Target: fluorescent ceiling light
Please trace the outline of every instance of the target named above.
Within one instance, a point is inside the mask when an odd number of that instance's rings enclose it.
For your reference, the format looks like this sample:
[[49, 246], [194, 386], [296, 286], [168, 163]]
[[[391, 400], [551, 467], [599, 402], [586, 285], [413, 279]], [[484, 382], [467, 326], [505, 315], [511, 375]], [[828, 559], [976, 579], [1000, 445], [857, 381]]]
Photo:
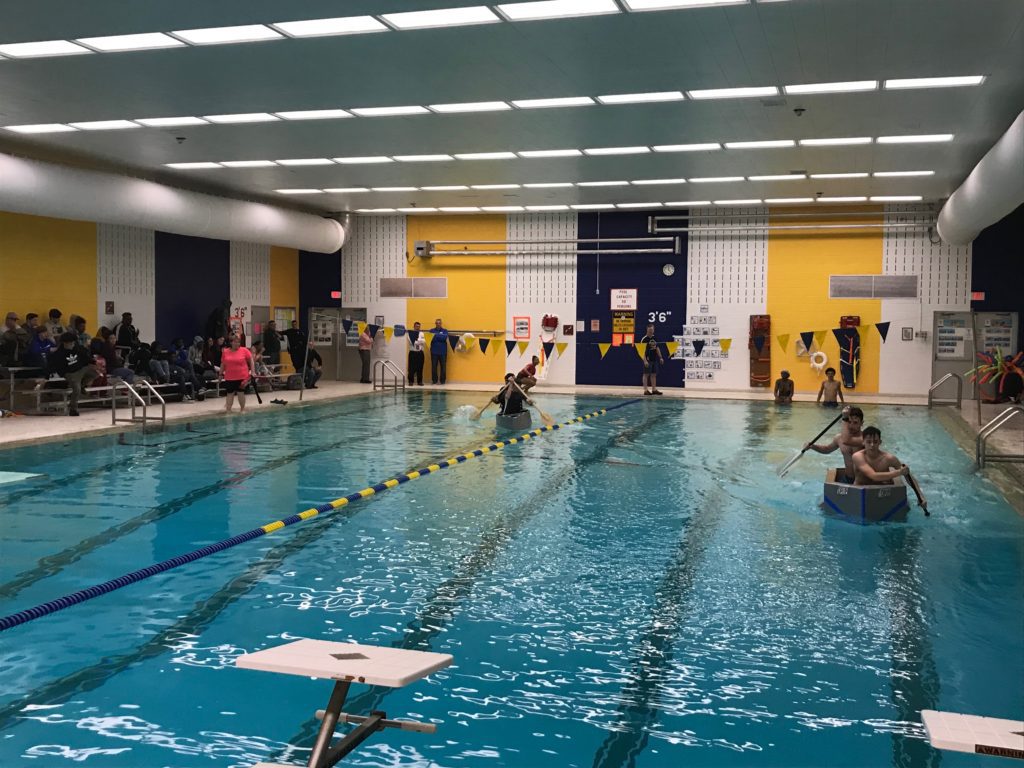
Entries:
[[438, 208], [428, 207], [410, 207], [408, 208], [397, 208], [398, 212], [402, 213], [411, 214], [426, 213], [437, 212]]
[[632, 146], [630, 147], [609, 147], [589, 148], [583, 150], [586, 155], [591, 156], [620, 155], [626, 155], [643, 154], [651, 151], [647, 146]]
[[486, 6], [473, 6], [469, 7], [393, 13], [381, 15], [385, 22], [394, 27], [401, 30], [430, 28], [435, 27], [449, 27], [480, 24], [498, 23], [502, 20]]
[[483, 102], [449, 103], [445, 104], [434, 104], [428, 105], [429, 109], [442, 114], [451, 113], [485, 112], [510, 110], [511, 106], [505, 102], [501, 101], [485, 101]]
[[574, 210], [603, 210], [614, 209], [616, 205], [610, 204], [574, 204], [569, 207]]
[[651, 148], [656, 152], [677, 152], [710, 151], [722, 149], [719, 143], [711, 142], [705, 143], [678, 144], [668, 145], [657, 145]]
[[524, 100], [513, 100], [511, 103], [516, 107], [520, 109], [551, 108], [563, 107], [586, 106], [596, 104], [590, 97], [560, 97], [558, 98], [528, 99]]
[[687, 180], [691, 183], [714, 183], [735, 182], [744, 181], [744, 177], [740, 176], [723, 176], [721, 177], [692, 177]]
[[686, 93], [693, 100], [718, 99], [745, 98], [752, 98], [770, 96], [777, 96], [779, 92], [777, 87], [773, 86], [747, 87], [712, 89], [690, 90]]
[[550, 211], [557, 211], [568, 210], [568, 205], [525, 205], [527, 211], [537, 212]]
[[868, 199], [864, 196], [830, 196], [828, 197], [818, 197], [816, 201], [820, 202], [863, 202]]
[[410, 105], [408, 106], [378, 107], [360, 108], [354, 108], [349, 111], [355, 114], [364, 117], [393, 116], [397, 116], [419, 114], [428, 114], [429, 110], [421, 106]]
[[724, 206], [733, 205], [737, 206], [742, 205], [759, 205], [762, 203], [761, 199], [736, 199], [732, 200], [717, 200], [713, 201], [715, 205], [722, 205]]
[[932, 176], [936, 172], [929, 170], [922, 170], [920, 171], [892, 171], [876, 172], [871, 175], [877, 177], [915, 177]]
[[480, 210], [478, 207], [468, 206], [457, 206], [455, 207], [442, 207], [438, 210], [445, 212], [451, 212], [455, 213], [464, 212], [476, 212]]
[[521, 212], [525, 209], [521, 206], [482, 206], [482, 210], [486, 212]]
[[626, 186], [630, 185], [628, 181], [601, 181], [579, 182], [576, 184], [580, 187], [605, 187]]
[[93, 121], [69, 123], [72, 127], [84, 130], [119, 130], [139, 128], [139, 124], [126, 120], [104, 120], [102, 121]]
[[419, 155], [397, 155], [393, 156], [394, 160], [402, 162], [436, 162], [451, 161], [455, 159], [450, 155], [443, 154], [423, 154]]
[[884, 88], [889, 89], [937, 88], [946, 87], [973, 86], [982, 84], [986, 76], [978, 75], [976, 76], [942, 77], [934, 77], [903, 79], [890, 79], [884, 81]]
[[799, 141], [800, 146], [832, 146], [855, 145], [864, 145], [872, 143], [871, 137], [839, 137], [837, 138], [828, 138], [804, 139]]
[[726, 149], [748, 149], [779, 148], [796, 146], [794, 140], [765, 140], [763, 141], [753, 141], [725, 142]]
[[24, 125], [5, 126], [5, 130], [23, 134], [38, 134], [67, 132], [72, 132], [77, 130], [69, 125], [61, 124], [28, 124]]
[[298, 159], [288, 159], [275, 161], [278, 165], [287, 166], [313, 166], [334, 165], [333, 161], [327, 158], [300, 158]]
[[221, 165], [231, 168], [251, 168], [272, 167], [276, 165], [273, 161], [267, 160], [243, 160], [241, 161], [221, 161]]
[[533, 2], [525, 2], [501, 4], [496, 6], [500, 14], [510, 21], [522, 21], [610, 14], [620, 13], [620, 10], [612, 0], [538, 0]]
[[188, 116], [181, 116], [179, 117], [145, 118], [133, 120], [135, 122], [148, 127], [174, 127], [194, 125], [204, 125], [208, 122], [198, 117]]
[[662, 207], [663, 204], [659, 202], [648, 202], [644, 203], [621, 203], [616, 205], [616, 207], [621, 209], [638, 208], [655, 208]]
[[875, 80], [805, 84], [787, 85], [783, 87], [786, 94], [795, 95], [836, 93], [870, 91], [876, 90], [879, 82]]
[[418, 191], [418, 188], [413, 186], [393, 186], [389, 187], [378, 187], [370, 188], [374, 192], [413, 192]]
[[798, 173], [793, 174], [761, 175], [748, 177], [750, 181], [776, 181], [807, 179], [806, 174]]
[[238, 43], [278, 39], [283, 39], [284, 35], [266, 26], [257, 24], [251, 25], [230, 26], [181, 30], [172, 31], [173, 35], [194, 45]]
[[693, 201], [682, 201], [666, 202], [665, 205], [672, 207], [694, 207], [707, 206], [711, 205], [711, 201], [707, 200], [697, 200]]
[[295, 194], [322, 194], [324, 190], [309, 188], [292, 188], [290, 189], [279, 189], [273, 190], [278, 193], [290, 195]]
[[308, 120], [349, 118], [353, 116], [346, 111], [341, 109], [320, 109], [318, 110], [308, 110], [279, 112], [273, 113], [280, 117], [287, 120]]
[[947, 142], [953, 140], [953, 134], [932, 134], [928, 135], [883, 136], [876, 139], [879, 144], [895, 144], [918, 143], [932, 143]]
[[394, 162], [391, 158], [386, 156], [357, 156], [355, 157], [337, 157], [333, 158], [334, 162], [342, 164], [377, 164]]
[[631, 11], [637, 12], [642, 11], [652, 11], [730, 5], [746, 4], [749, 0], [623, 0], [625, 6]]
[[922, 196], [916, 195], [884, 195], [882, 196], [874, 196], [870, 197], [870, 200], [876, 202], [917, 202], [923, 200]]
[[166, 163], [166, 167], [185, 170], [198, 169], [212, 169], [223, 168], [220, 164], [213, 162], [180, 162], [178, 163]]
[[845, 173], [828, 173], [810, 174], [810, 178], [815, 179], [842, 179], [865, 178], [870, 175], [866, 172], [847, 172]]
[[597, 100], [603, 104], [619, 104], [642, 103], [663, 102], [685, 100], [684, 94], [680, 91], [668, 91], [664, 92], [633, 93], [602, 95], [597, 97]]
[[264, 122], [276, 121], [280, 118], [268, 113], [238, 113], [236, 114], [204, 115], [203, 119], [213, 123], [222, 124], [234, 124]]
[[457, 153], [453, 156], [460, 160], [490, 160], [515, 159], [516, 155], [512, 152], [485, 152], [481, 153]]
[[143, 33], [136, 34], [83, 38], [77, 39], [76, 42], [102, 52], [114, 52], [135, 51], [164, 48], [183, 47], [185, 43], [170, 36], [162, 33]]
[[49, 41], [30, 42], [0, 45], [0, 54], [13, 58], [28, 58], [85, 54], [94, 52], [89, 49], [66, 40], [53, 40]]
[[797, 197], [795, 198], [767, 198], [763, 201], [767, 204], [786, 204], [809, 203], [813, 202], [815, 198], [807, 197]]
[[332, 18], [285, 22], [275, 22], [270, 26], [292, 37], [312, 37], [368, 33], [389, 31], [388, 27], [370, 16], [356, 16], [350, 17]]
[[520, 188], [520, 184], [487, 184], [483, 185], [471, 185], [471, 188], [475, 190], [493, 190], [516, 189]]
[[366, 214], [391, 213], [395, 213], [397, 209], [391, 208], [366, 208], [362, 209], [357, 209], [356, 212]]
[[560, 157], [581, 156], [582, 152], [577, 149], [557, 149], [553, 150], [542, 150], [520, 151], [516, 154], [523, 158], [547, 158]]
[[323, 192], [334, 194], [345, 194], [369, 192], [369, 189], [365, 187], [349, 187], [345, 188], [325, 188]]
[[630, 183], [634, 185], [670, 185], [686, 183], [686, 179], [680, 178], [675, 179], [644, 179], [634, 180]]
[[422, 191], [460, 191], [467, 190], [469, 186], [463, 185], [444, 185], [440, 186], [429, 186], [421, 187]]
[[546, 183], [530, 183], [522, 185], [526, 188], [534, 189], [557, 188], [566, 188], [574, 186], [572, 182], [548, 182]]

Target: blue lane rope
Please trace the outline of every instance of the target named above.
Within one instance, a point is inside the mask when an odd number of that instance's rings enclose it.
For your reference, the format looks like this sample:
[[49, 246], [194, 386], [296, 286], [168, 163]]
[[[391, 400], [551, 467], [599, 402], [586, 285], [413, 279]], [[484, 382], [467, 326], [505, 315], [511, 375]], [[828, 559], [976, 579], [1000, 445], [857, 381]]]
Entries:
[[641, 401], [633, 399], [557, 424], [536, 428], [517, 437], [494, 443], [405, 474], [399, 475], [356, 492], [208, 546], [169, 559], [22, 611], [0, 618], [0, 632], [4, 631], [108, 593], [158, 574], [222, 551], [328, 512], [418, 478], [464, 462], [471, 459], [532, 439], [545, 433], [601, 416], [609, 412]]

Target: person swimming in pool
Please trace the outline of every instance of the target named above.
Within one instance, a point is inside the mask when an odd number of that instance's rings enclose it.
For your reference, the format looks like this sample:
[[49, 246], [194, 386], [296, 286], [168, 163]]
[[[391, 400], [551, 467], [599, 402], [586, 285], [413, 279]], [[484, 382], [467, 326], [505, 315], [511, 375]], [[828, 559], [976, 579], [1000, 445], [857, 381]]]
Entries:
[[845, 482], [852, 483], [855, 477], [855, 469], [852, 457], [854, 453], [865, 447], [861, 429], [864, 417], [863, 412], [859, 407], [844, 407], [843, 416], [843, 425], [840, 433], [836, 435], [832, 441], [826, 444], [815, 444], [807, 443], [804, 447], [804, 451], [809, 449], [825, 455], [839, 449], [843, 455], [846, 474]]

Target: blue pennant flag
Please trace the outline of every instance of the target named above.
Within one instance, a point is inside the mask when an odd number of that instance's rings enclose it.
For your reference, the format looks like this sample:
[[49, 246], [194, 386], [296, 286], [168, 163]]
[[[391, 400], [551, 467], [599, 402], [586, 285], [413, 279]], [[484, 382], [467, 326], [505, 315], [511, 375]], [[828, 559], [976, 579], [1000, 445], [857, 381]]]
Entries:
[[813, 342], [814, 336], [814, 332], [813, 331], [809, 332], [801, 332], [800, 337], [808, 353], [810, 353]]
[[545, 342], [542, 344], [545, 354], [546, 358], [550, 358], [553, 350], [554, 350], [554, 342]]
[[[415, 344], [419, 337], [421, 332], [416, 330], [409, 330], [408, 333], [410, 340]], [[396, 330], [396, 335], [398, 335], [397, 332], [397, 327]]]
[[705, 346], [706, 342], [703, 340], [696, 340], [696, 338], [693, 342], [694, 351], [696, 356], [700, 356]]
[[505, 340], [506, 352], [507, 356], [511, 354], [513, 350], [516, 346], [516, 342], [513, 340]]
[[342, 324], [346, 334], [349, 332], [354, 321], [346, 318], [342, 320]]
[[457, 335], [449, 334], [448, 339], [449, 344], [452, 350], [455, 351], [457, 347], [460, 337]]
[[368, 335], [369, 335], [371, 339], [375, 337], [380, 327], [376, 325], [371, 324], [367, 326], [366, 331]]
[[491, 340], [488, 338], [481, 338], [477, 341], [479, 341], [479, 345], [482, 352], [486, 352], [487, 349]]
[[890, 325], [890, 322], [880, 322], [875, 324], [875, 326], [881, 336], [883, 343], [886, 341]]

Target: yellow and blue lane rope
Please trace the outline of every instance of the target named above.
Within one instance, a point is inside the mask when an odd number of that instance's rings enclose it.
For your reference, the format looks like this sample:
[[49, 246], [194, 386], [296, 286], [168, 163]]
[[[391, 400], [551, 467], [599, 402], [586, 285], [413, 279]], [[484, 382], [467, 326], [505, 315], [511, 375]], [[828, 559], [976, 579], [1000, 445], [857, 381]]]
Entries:
[[332, 511], [364, 498], [372, 496], [416, 479], [465, 462], [471, 459], [531, 440], [546, 433], [602, 416], [608, 412], [641, 401], [633, 399], [580, 416], [565, 422], [537, 428], [513, 438], [496, 442], [444, 460], [415, 471], [396, 476], [348, 495], [303, 511], [282, 520], [275, 521], [227, 539], [123, 575], [19, 612], [0, 618], [0, 632], [4, 631], [108, 593], [158, 574], [272, 533], [281, 529]]

